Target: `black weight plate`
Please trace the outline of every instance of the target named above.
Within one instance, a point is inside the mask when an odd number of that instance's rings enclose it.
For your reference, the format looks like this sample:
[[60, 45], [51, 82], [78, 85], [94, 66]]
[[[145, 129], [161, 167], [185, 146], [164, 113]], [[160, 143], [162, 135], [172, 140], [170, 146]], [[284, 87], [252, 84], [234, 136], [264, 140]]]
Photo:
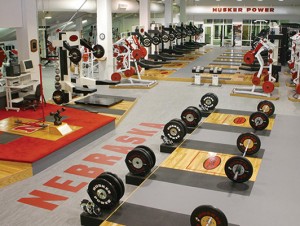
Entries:
[[[238, 156], [234, 156], [227, 160], [227, 161], [225, 164], [225, 172], [228, 178], [233, 181], [238, 183], [242, 183], [248, 181], [251, 177], [253, 173], [253, 167], [251, 163], [247, 158]], [[236, 179], [235, 176], [236, 172], [238, 171]]]
[[152, 44], [157, 45], [159, 45], [162, 41], [162, 39], [158, 36], [153, 36], [152, 39]]
[[141, 149], [133, 149], [126, 155], [125, 162], [131, 174], [132, 173], [134, 175], [138, 175], [142, 176], [145, 175], [150, 172], [153, 162], [151, 161], [151, 157], [144, 151]]
[[155, 154], [152, 149], [146, 146], [142, 145], [139, 145], [134, 148], [141, 148], [148, 152], [149, 155], [151, 156], [153, 164], [151, 167], [152, 168], [155, 166], [156, 162], [156, 158]]
[[223, 212], [221, 210], [210, 205], [203, 205], [194, 209], [190, 217], [190, 222], [191, 226], [205, 226], [209, 225], [218, 226], [228, 226], [228, 222], [227, 218]]
[[139, 150], [144, 153], [144, 154], [147, 158], [148, 159], [150, 164], [150, 168], [148, 172], [147, 171], [147, 175], [151, 170], [154, 165], [153, 159], [151, 155], [147, 150], [143, 148], [136, 147], [133, 149]]
[[191, 108], [195, 109], [195, 112], [196, 110], [199, 114], [201, 118], [200, 120], [201, 122], [202, 117], [202, 113], [201, 112], [197, 107], [193, 106], [189, 106], [189, 108]]
[[163, 34], [161, 38], [164, 43], [170, 42], [169, 41], [169, 35], [165, 34]]
[[169, 39], [170, 41], [174, 41], [176, 38], [174, 34], [175, 33], [170, 33], [169, 35]]
[[213, 110], [216, 106], [218, 102], [218, 99], [213, 95], [210, 94], [212, 93], [208, 93], [204, 95], [203, 95], [200, 102], [202, 106], [203, 106], [209, 110]]
[[175, 35], [177, 39], [181, 39], [182, 37], [181, 33], [179, 32], [178, 31]]
[[118, 180], [120, 185], [121, 185], [121, 196], [122, 198], [125, 192], [125, 187], [124, 183], [120, 177], [119, 177], [115, 174], [111, 172], [107, 172], [109, 171], [105, 172], [104, 172], [100, 174], [97, 178], [101, 177], [101, 175], [105, 173], [105, 174], [109, 174], [113, 176]]
[[117, 193], [117, 196], [118, 202], [122, 197], [123, 190], [121, 185], [118, 179], [109, 172], [104, 172], [97, 177], [98, 178], [102, 178], [106, 180], [111, 183], [114, 187]]
[[249, 118], [249, 122], [252, 128], [256, 130], [264, 130], [269, 124], [269, 119], [267, 115], [265, 113], [261, 112], [255, 112], [251, 114]]
[[93, 53], [94, 57], [98, 58], [102, 58], [104, 56], [105, 52], [105, 51], [102, 45], [97, 44], [95, 45], [94, 45], [93, 49]]
[[69, 52], [69, 58], [72, 63], [77, 64], [81, 61], [81, 54], [80, 50], [76, 48], [72, 48]]
[[151, 39], [146, 37], [146, 38], [141, 39], [141, 41], [142, 45], [146, 47], [150, 47], [152, 43]]
[[116, 191], [114, 187], [110, 182], [103, 178], [96, 178], [89, 183], [87, 192], [94, 203], [99, 207], [105, 209], [109, 209], [116, 205], [118, 201], [117, 191]]
[[269, 117], [273, 115], [275, 111], [275, 107], [273, 103], [269, 101], [265, 100], [263, 101], [261, 101], [257, 106], [257, 111], [263, 112]]
[[53, 92], [52, 97], [53, 101], [57, 104], [59, 105], [64, 103], [64, 95], [65, 95], [63, 91], [57, 90]]
[[181, 122], [179, 122], [175, 120], [172, 120], [165, 125], [163, 130], [164, 134], [166, 137], [174, 142], [178, 142], [182, 141], [184, 137], [186, 134], [186, 129]]
[[[240, 152], [241, 151], [243, 153], [247, 150], [246, 155], [252, 155], [258, 152], [259, 151], [261, 146], [261, 142], [258, 136], [253, 133], [243, 133], [242, 135], [241, 133], [237, 139], [237, 146]], [[247, 147], [248, 145], [248, 149]]]
[[219, 100], [217, 95], [214, 93], [207, 93], [207, 95], [210, 95], [214, 97], [215, 101], [215, 108], [217, 105]]
[[184, 136], [186, 135], [187, 131], [187, 125], [186, 124], [183, 120], [176, 118], [175, 118], [170, 121], [175, 121], [181, 124], [184, 129], [184, 131], [185, 135]]
[[181, 119], [185, 122], [188, 127], [195, 127], [197, 126], [201, 119], [201, 112], [200, 115], [198, 110], [197, 110], [193, 107], [189, 107], [184, 110], [183, 111], [181, 115]]

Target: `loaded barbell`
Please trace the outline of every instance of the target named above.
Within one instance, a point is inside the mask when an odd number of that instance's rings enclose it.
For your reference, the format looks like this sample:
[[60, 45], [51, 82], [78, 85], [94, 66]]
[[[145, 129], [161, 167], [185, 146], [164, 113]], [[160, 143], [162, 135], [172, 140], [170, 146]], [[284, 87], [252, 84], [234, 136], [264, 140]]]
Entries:
[[269, 117], [270, 117], [274, 114], [275, 110], [275, 107], [273, 103], [267, 100], [266, 100], [259, 102], [259, 104], [257, 106], [257, 112], [252, 113], [249, 118], [249, 122], [251, 127], [256, 130], [263, 130], [268, 127], [269, 123]]
[[109, 172], [103, 172], [103, 173], [89, 183], [87, 192], [90, 197], [95, 204], [96, 205], [100, 208], [105, 209], [109, 209], [115, 207], [123, 196], [125, 192], [125, 187], [123, 182], [116, 174]]
[[199, 104], [200, 109], [207, 111], [210, 110], [214, 110], [218, 103], [218, 98], [216, 94], [212, 93], [205, 93], [207, 94], [203, 95], [200, 101], [200, 106]]
[[238, 150], [242, 152], [244, 154], [241, 156], [234, 156], [228, 159], [225, 164], [225, 168], [224, 168], [226, 176], [231, 180], [238, 183], [242, 183], [248, 181], [251, 177], [253, 173], [253, 167], [251, 163], [245, 156], [248, 155], [252, 155], [256, 153], [260, 150], [261, 142], [258, 136], [253, 133], [244, 133], [239, 135], [237, 139], [237, 146]]
[[190, 222], [191, 226], [228, 226], [228, 221], [226, 216], [221, 210], [210, 205], [202, 205], [197, 207], [193, 210], [193, 211], [190, 217]]
[[156, 157], [153, 151], [153, 150], [148, 147], [143, 145], [139, 145], [133, 149], [126, 155], [125, 162], [128, 169], [131, 174], [138, 176], [144, 176], [148, 174], [155, 165], [156, 161]]

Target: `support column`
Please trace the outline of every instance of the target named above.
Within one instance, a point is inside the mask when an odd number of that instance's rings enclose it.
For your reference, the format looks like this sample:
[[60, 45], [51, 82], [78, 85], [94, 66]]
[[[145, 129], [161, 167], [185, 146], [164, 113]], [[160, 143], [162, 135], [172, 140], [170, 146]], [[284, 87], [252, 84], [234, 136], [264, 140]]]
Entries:
[[111, 79], [111, 76], [113, 72], [113, 54], [112, 31], [112, 6], [111, 8], [112, 1], [110, 0], [97, 0], [97, 43], [103, 46], [104, 50], [105, 50], [105, 54], [103, 58], [104, 60], [99, 62], [100, 79], [109, 80]]
[[150, 13], [150, 0], [140, 0], [139, 5], [139, 25], [144, 26], [146, 32], [147, 31], [149, 30], [150, 22], [151, 22], [150, 19], [151, 18]]
[[165, 27], [169, 26], [169, 24], [173, 23], [173, 0], [165, 0], [165, 8], [164, 17], [165, 21], [164, 22], [164, 26], [167, 26]]
[[187, 21], [186, 10], [186, 1], [184, 0], [180, 0], [180, 22], [184, 23], [185, 25]]
[[[31, 78], [34, 80], [39, 80], [39, 65], [40, 61], [39, 57], [38, 38], [38, 22], [37, 9], [36, 0], [21, 0], [22, 9], [22, 13], [23, 27], [17, 28], [16, 29], [17, 44], [18, 56], [19, 62], [20, 60], [31, 59], [33, 62], [34, 70], [32, 73]], [[31, 40], [35, 40], [33, 39], [37, 40], [37, 51], [32, 53], [30, 44]]]

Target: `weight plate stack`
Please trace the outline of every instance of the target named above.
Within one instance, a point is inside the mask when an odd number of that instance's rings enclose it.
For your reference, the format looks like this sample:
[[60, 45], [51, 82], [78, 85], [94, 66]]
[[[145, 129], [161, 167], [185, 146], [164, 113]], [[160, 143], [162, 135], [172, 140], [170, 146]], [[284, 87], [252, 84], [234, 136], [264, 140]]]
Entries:
[[258, 111], [251, 114], [249, 118], [249, 122], [251, 127], [256, 130], [263, 130], [268, 127], [269, 123], [269, 119], [267, 115], [265, 113], [261, 112]]
[[173, 141], [175, 143], [182, 141], [185, 136], [187, 132], [186, 124], [185, 124], [183, 120], [177, 119], [173, 119], [167, 123], [164, 127], [163, 131], [165, 136], [169, 139]]
[[275, 111], [275, 107], [273, 103], [267, 100], [264, 100], [260, 102], [259, 103], [257, 106], [257, 111], [265, 113], [268, 117], [272, 116], [273, 115]]
[[81, 54], [80, 50], [76, 48], [72, 48], [69, 52], [69, 58], [72, 63], [77, 64], [81, 61]]
[[218, 103], [218, 97], [213, 93], [208, 93], [204, 95], [203, 95], [200, 101], [201, 107], [202, 105], [205, 109], [210, 110], [214, 110]]
[[151, 157], [153, 165], [150, 167], [153, 168], [155, 166], [156, 162], [156, 157], [154, 151], [148, 147], [143, 145], [139, 145], [134, 148], [144, 149], [147, 153], [148, 151], [148, 153]]
[[181, 119], [186, 123], [187, 127], [196, 127], [199, 123], [200, 122], [202, 117], [201, 112], [198, 108], [191, 106], [190, 106], [184, 110], [181, 115]]
[[239, 156], [234, 156], [227, 160], [227, 161], [225, 164], [225, 173], [229, 179], [233, 181], [233, 182], [242, 183], [248, 181], [251, 177], [253, 173], [253, 167], [251, 163], [247, 158]]
[[150, 154], [143, 148], [135, 148], [132, 150], [126, 155], [125, 162], [128, 169], [131, 174], [139, 176], [144, 176], [148, 174], [151, 170], [151, 169], [154, 165], [153, 159], [152, 158]]
[[252, 155], [256, 153], [260, 150], [261, 144], [261, 142], [258, 136], [253, 133], [243, 133], [242, 135], [241, 133], [237, 139], [237, 146], [240, 152], [241, 151], [243, 153], [247, 150], [246, 155]]
[[228, 226], [228, 222], [227, 218], [223, 212], [221, 210], [210, 205], [203, 205], [196, 208], [195, 208], [190, 217], [190, 222], [191, 226], [205, 226], [209, 225], [218, 226]]
[[118, 202], [118, 192], [116, 191], [116, 187], [112, 183], [105, 179], [100, 177], [93, 180], [89, 183], [87, 192], [90, 197], [95, 204], [99, 207], [103, 209], [109, 209], [115, 206]]
[[116, 174], [109, 172], [104, 172], [97, 177], [97, 178], [101, 178], [105, 179], [111, 183], [114, 187], [117, 193], [117, 197], [118, 201], [122, 198], [125, 192], [125, 187], [123, 182]]

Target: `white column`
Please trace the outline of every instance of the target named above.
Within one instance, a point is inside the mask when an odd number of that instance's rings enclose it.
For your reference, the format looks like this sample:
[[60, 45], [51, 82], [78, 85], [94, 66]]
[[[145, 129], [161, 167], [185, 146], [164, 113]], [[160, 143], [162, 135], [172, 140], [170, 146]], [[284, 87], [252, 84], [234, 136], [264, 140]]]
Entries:
[[[22, 8], [22, 13], [23, 27], [17, 28], [16, 29], [17, 44], [18, 52], [18, 56], [19, 60], [31, 59], [33, 61], [34, 69], [34, 70], [32, 74], [32, 79], [37, 80], [39, 79], [39, 67], [40, 59], [39, 61], [38, 27], [38, 22], [37, 9], [36, 0], [21, 0]], [[30, 41], [34, 39], [38, 40], [37, 41], [37, 47], [38, 47], [36, 52], [32, 52], [30, 46]]]
[[150, 0], [140, 0], [139, 3], [139, 25], [144, 26], [146, 32], [147, 31], [149, 30], [150, 22]]
[[170, 23], [173, 23], [173, 0], [165, 0], [165, 7], [164, 18], [165, 16], [164, 26], [167, 26], [165, 27], [169, 26]]
[[[105, 51], [105, 55], [104, 56], [105, 60], [99, 62], [100, 79], [110, 80], [113, 72], [113, 55], [112, 48], [113, 50], [112, 35], [112, 13], [111, 0], [97, 0], [97, 44], [98, 44], [102, 45]], [[103, 37], [104, 38], [100, 39], [100, 34], [102, 38]]]
[[185, 24], [187, 20], [186, 11], [186, 1], [184, 0], [180, 0], [180, 22], [183, 22]]

